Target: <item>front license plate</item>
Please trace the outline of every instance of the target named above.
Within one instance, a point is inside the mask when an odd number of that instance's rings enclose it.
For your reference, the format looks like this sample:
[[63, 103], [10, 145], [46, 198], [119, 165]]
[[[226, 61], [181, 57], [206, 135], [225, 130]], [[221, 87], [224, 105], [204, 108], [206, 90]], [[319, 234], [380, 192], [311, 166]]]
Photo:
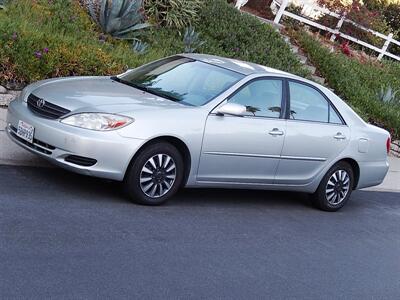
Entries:
[[17, 132], [17, 136], [31, 143], [33, 143], [34, 133], [34, 127], [31, 125], [25, 122], [20, 120], [18, 124]]

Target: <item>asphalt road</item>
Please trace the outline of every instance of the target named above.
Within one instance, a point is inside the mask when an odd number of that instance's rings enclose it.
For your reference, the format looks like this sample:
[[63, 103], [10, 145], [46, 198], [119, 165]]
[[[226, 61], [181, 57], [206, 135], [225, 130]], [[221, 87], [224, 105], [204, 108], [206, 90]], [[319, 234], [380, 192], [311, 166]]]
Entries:
[[400, 194], [368, 191], [356, 191], [346, 207], [337, 213], [326, 213], [311, 208], [307, 196], [303, 194], [251, 191], [207, 190], [185, 190], [164, 207], [144, 207], [129, 203], [119, 191], [120, 184], [81, 176], [56, 169], [12, 167], [0, 166], [0, 298], [58, 299], [99, 298], [132, 299], [185, 299], [189, 298], [236, 299], [286, 298], [329, 299], [333, 298], [384, 299], [400, 299]]

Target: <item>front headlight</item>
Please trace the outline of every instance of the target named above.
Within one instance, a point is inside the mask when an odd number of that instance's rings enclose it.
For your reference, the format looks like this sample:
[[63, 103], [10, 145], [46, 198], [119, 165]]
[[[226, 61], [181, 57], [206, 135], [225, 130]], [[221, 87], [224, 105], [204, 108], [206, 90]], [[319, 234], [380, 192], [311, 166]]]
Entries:
[[124, 116], [112, 114], [102, 113], [80, 113], [73, 115], [69, 116], [61, 120], [62, 123], [77, 127], [93, 130], [102, 131], [108, 131], [118, 129], [131, 124], [134, 120], [131, 118]]

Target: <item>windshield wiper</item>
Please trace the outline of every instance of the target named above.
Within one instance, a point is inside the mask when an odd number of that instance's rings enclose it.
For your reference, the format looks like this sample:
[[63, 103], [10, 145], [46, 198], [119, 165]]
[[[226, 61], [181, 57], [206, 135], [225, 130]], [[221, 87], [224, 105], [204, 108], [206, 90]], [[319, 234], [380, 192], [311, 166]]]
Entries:
[[170, 100], [175, 102], [179, 102], [182, 100], [178, 98], [171, 95], [167, 92], [162, 91], [158, 90], [156, 90], [148, 88], [148, 92], [154, 94], [154, 95], [162, 97]]
[[141, 84], [129, 82], [130, 81], [126, 81], [116, 76], [111, 77], [112, 81], [113, 80], [140, 90], [147, 92], [160, 97], [166, 98], [172, 101], [176, 102], [180, 102], [182, 100], [178, 98], [171, 95], [167, 92], [165, 92], [158, 90], [149, 88], [146, 86]]
[[126, 81], [116, 76], [112, 76], [111, 79], [120, 83], [136, 88], [146, 92], [149, 92], [148, 88], [145, 86], [129, 82], [130, 81]]

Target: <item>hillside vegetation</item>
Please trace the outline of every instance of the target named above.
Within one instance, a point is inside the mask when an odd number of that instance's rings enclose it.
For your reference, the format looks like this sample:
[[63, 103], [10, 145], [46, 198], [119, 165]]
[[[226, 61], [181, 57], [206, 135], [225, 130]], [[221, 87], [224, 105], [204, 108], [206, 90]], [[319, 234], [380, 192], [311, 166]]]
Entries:
[[[371, 60], [362, 62], [357, 59], [347, 56], [341, 53], [332, 52], [311, 36], [304, 32], [298, 31], [295, 36], [300, 45], [308, 55], [321, 74], [326, 78], [329, 85], [339, 95], [353, 107], [365, 120], [383, 127], [390, 131], [394, 138], [400, 138], [400, 103], [399, 99], [400, 81], [400, 63], [393, 61], [387, 61], [379, 62]], [[383, 97], [379, 94], [385, 94], [391, 92], [392, 97]]]
[[[0, 84], [8, 86], [12, 85], [23, 86], [31, 82], [50, 77], [80, 75], [100, 75], [120, 73], [125, 70], [165, 56], [183, 52], [185, 48], [183, 40], [184, 29], [168, 26], [154, 25], [139, 32], [138, 37], [149, 45], [148, 50], [143, 54], [133, 51], [131, 41], [119, 40], [104, 34], [77, 0], [66, 1], [62, 0], [16, 0], [9, 3], [6, 10], [0, 10]], [[193, 25], [201, 40], [205, 42], [195, 51], [247, 60], [301, 75], [307, 74], [280, 36], [269, 26], [261, 23], [249, 16], [243, 16], [224, 0], [207, 0], [193, 21]]]

